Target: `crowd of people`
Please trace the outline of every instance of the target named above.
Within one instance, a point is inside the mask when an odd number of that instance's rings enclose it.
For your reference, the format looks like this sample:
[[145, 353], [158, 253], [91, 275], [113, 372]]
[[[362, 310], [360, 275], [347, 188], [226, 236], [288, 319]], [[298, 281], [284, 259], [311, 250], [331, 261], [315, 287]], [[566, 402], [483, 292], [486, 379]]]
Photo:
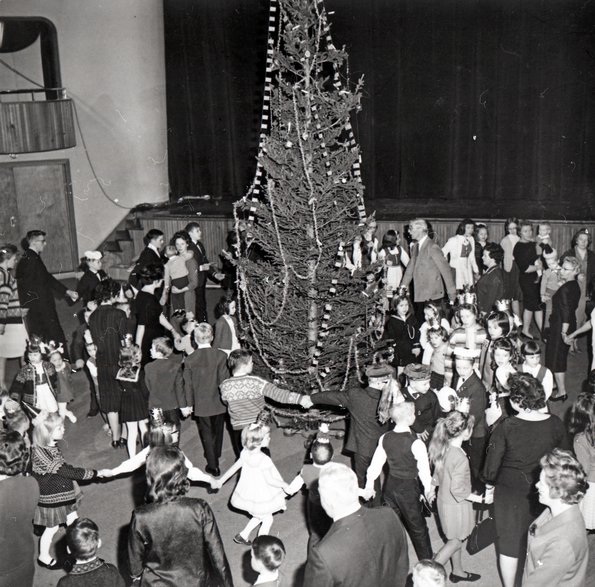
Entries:
[[[190, 482], [203, 483], [210, 494], [239, 473], [230, 505], [249, 514], [249, 521], [232, 540], [250, 548], [258, 585], [280, 585], [286, 545], [272, 533], [273, 515], [287, 509], [287, 499], [303, 488], [307, 495], [308, 554], [304, 585], [438, 585], [481, 581], [481, 575], [464, 570], [463, 546], [486, 511], [491, 512], [502, 586], [585, 585], [588, 556], [587, 531], [595, 531], [595, 366], [591, 336], [587, 336], [589, 372], [565, 423], [550, 411], [551, 402], [566, 402], [567, 354], [576, 351], [576, 338], [595, 328], [595, 258], [588, 229], [577, 231], [568, 250], [558, 255], [550, 223], [540, 223], [534, 238], [532, 224], [512, 218], [505, 221], [506, 235], [499, 244], [489, 241], [489, 227], [466, 218], [441, 249], [426, 219], [411, 220], [406, 237], [391, 229], [379, 240], [372, 218], [345, 256], [345, 270], [361, 269], [379, 291], [385, 313], [382, 350], [366, 369], [366, 387], [306, 394], [280, 387], [253, 373], [254, 363], [236, 318], [235, 265], [251, 244], [229, 237], [220, 271], [207, 258], [199, 223], [191, 222], [166, 243], [162, 230], [150, 229], [127, 283], [115, 282], [102, 268], [102, 252], [85, 251], [76, 289], [70, 290], [48, 272], [41, 257], [49, 235], [32, 229], [23, 240], [23, 253], [12, 243], [0, 245], [0, 396], [3, 425], [0, 434], [0, 495], [3, 503], [0, 585], [33, 585], [34, 562], [51, 570], [69, 568], [59, 585], [124, 585], [117, 568], [99, 559], [100, 534], [94, 521], [78, 517], [79, 484], [108, 479], [146, 467], [147, 501], [133, 512], [128, 548], [131, 579], [143, 585], [233, 585], [232, 575], [214, 514], [206, 500], [186, 497]], [[334, 451], [325, 425], [312, 440], [304, 467], [289, 484], [280, 474], [271, 455], [266, 399], [307, 410], [313, 406], [339, 406], [350, 414], [344, 450], [353, 456], [353, 469], [333, 461]], [[84, 370], [90, 384], [88, 418], [103, 417], [111, 448], [127, 447], [128, 459], [113, 469], [94, 470], [67, 463], [60, 448], [66, 424], [82, 426], [68, 406], [77, 393], [71, 377], [75, 370]], [[178, 447], [183, 418], [195, 420], [207, 464], [202, 472]], [[78, 305], [80, 322], [68, 345], [53, 298], [61, 296]], [[214, 325], [208, 323], [206, 280], [223, 284]], [[70, 563], [52, 556], [54, 539], [61, 525], [66, 525]], [[237, 462], [222, 474], [220, 466], [226, 423]], [[435, 550], [425, 516], [436, 515], [445, 543]], [[419, 559], [410, 578], [407, 534]], [[20, 369], [9, 382], [6, 359], [20, 359]], [[37, 550], [34, 544], [33, 524], [42, 530]]]

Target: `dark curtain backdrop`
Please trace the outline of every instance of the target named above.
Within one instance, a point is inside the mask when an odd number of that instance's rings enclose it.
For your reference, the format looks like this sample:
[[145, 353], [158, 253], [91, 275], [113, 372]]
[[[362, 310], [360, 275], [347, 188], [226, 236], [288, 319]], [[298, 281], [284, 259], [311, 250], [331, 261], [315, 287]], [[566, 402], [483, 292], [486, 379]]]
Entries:
[[[472, 1], [468, 0], [326, 0], [335, 44], [348, 47], [352, 79], [365, 75], [363, 110], [353, 122], [363, 153], [367, 206], [389, 216], [417, 212], [438, 216], [530, 214], [534, 217], [595, 217], [595, 126], [595, 3], [573, 0]], [[254, 172], [264, 72], [268, 0], [165, 0], [165, 22], [170, 178], [173, 199], [185, 194], [209, 194], [230, 202], [244, 194]]]

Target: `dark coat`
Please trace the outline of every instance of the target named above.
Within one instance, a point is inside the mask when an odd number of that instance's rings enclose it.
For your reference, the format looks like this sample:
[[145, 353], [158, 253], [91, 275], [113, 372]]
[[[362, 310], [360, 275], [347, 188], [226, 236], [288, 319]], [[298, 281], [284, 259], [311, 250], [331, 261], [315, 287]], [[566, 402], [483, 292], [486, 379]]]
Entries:
[[194, 408], [194, 414], [201, 417], [222, 414], [227, 411], [225, 404], [222, 402], [219, 390], [219, 385], [231, 376], [227, 367], [227, 354], [217, 348], [199, 348], [184, 360], [184, 386], [186, 398], [192, 398], [192, 404]]
[[96, 287], [101, 283], [108, 280], [109, 278], [105, 271], [100, 270], [96, 273], [87, 269], [81, 277], [77, 284], [76, 290], [85, 307], [87, 302], [94, 299], [95, 291]]
[[[466, 379], [457, 391], [458, 398], [468, 398], [470, 403], [469, 414], [474, 416], [475, 420], [472, 437], [484, 437], [487, 432], [487, 428], [485, 414], [485, 410], [487, 407], [487, 397], [486, 390], [483, 384], [477, 375], [474, 370], [471, 375]], [[456, 374], [453, 380], [453, 387], [456, 389], [458, 378]]]
[[477, 302], [480, 312], [487, 313], [491, 312], [496, 301], [504, 298], [504, 277], [502, 268], [498, 266], [484, 272], [482, 276], [476, 284]]
[[146, 247], [141, 253], [130, 274], [129, 283], [138, 289], [139, 272], [150, 265], [156, 265], [162, 267], [164, 266], [163, 258], [159, 255], [150, 247]]
[[70, 572], [58, 581], [57, 587], [125, 587], [125, 583], [116, 567], [98, 558], [90, 562], [75, 564]]
[[404, 529], [397, 515], [389, 508], [362, 508], [354, 513], [334, 522], [325, 537], [310, 550], [305, 571], [304, 585], [312, 587], [333, 587], [339, 585], [343, 587], [379, 587], [387, 585], [394, 587], [403, 587], [406, 583], [409, 570], [407, 541]]
[[67, 288], [52, 275], [48, 271], [41, 257], [31, 249], [27, 249], [23, 254], [16, 268], [16, 275], [19, 298], [22, 307], [30, 310], [25, 321], [30, 334], [37, 334], [46, 342], [52, 340], [63, 343], [66, 349], [66, 339], [58, 319], [54, 297], [62, 297], [66, 295]]
[[128, 545], [130, 571], [133, 576], [142, 575], [140, 586], [175, 587], [189, 585], [196, 587], [233, 586], [232, 576], [216, 521], [209, 505], [202, 499], [179, 497], [166, 502], [146, 504], [136, 509], [133, 514], [130, 526]]

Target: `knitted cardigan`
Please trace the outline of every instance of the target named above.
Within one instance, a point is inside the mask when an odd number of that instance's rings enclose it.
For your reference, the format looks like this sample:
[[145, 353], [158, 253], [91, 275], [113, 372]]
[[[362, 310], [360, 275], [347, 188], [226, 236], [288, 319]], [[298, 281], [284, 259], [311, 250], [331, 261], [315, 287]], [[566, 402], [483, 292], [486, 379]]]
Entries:
[[15, 324], [22, 323], [22, 312], [18, 294], [17, 285], [16, 281], [12, 275], [0, 267], [0, 324]]
[[38, 482], [40, 493], [38, 505], [42, 507], [54, 508], [74, 504], [76, 500], [75, 481], [86, 481], [93, 480], [96, 476], [95, 470], [71, 466], [65, 462], [63, 455], [58, 447], [46, 447], [34, 446], [32, 452], [32, 473]]
[[[35, 382], [36, 378], [35, 367], [29, 364], [27, 364], [19, 371], [11, 386], [10, 393], [10, 397], [16, 401], [20, 402], [24, 402], [32, 406], [36, 406], [37, 398]], [[57, 376], [54, 365], [44, 360], [43, 367], [49, 385], [54, 396], [56, 396], [57, 384]]]

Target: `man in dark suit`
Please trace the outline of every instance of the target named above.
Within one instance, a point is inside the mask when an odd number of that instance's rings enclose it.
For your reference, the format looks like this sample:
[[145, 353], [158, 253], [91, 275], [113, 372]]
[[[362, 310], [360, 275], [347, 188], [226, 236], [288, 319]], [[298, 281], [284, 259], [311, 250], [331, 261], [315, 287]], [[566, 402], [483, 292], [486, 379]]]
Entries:
[[145, 248], [141, 253], [130, 275], [129, 281], [132, 286], [138, 289], [139, 272], [143, 269], [151, 265], [156, 265], [160, 267], [164, 267], [164, 262], [161, 253], [165, 243], [164, 233], [158, 229], [150, 229], [144, 237]]
[[189, 249], [193, 251], [195, 259], [198, 265], [198, 284], [195, 291], [196, 297], [196, 310], [195, 317], [198, 322], [208, 322], [206, 298], [206, 287], [207, 277], [216, 282], [219, 282], [225, 278], [224, 274], [215, 272], [212, 268], [207, 256], [205, 247], [201, 241], [202, 233], [199, 223], [191, 222], [186, 225], [185, 230], [190, 237], [191, 241]]
[[485, 270], [482, 276], [476, 284], [477, 300], [478, 307], [481, 314], [486, 315], [490, 313], [494, 308], [495, 302], [504, 297], [504, 276], [502, 268], [502, 263], [504, 256], [504, 250], [498, 243], [487, 243], [483, 251], [482, 260]]
[[226, 406], [222, 402], [219, 390], [219, 385], [231, 376], [227, 367], [227, 354], [221, 350], [211, 347], [213, 336], [213, 328], [207, 323], [201, 323], [195, 328], [194, 337], [198, 347], [192, 354], [185, 359], [183, 376], [186, 398], [193, 398], [194, 414], [207, 463], [206, 472], [216, 477], [220, 476], [219, 460], [221, 456], [226, 412]]
[[23, 241], [25, 251], [16, 268], [16, 277], [20, 302], [22, 307], [27, 311], [25, 321], [29, 335], [36, 334], [46, 342], [53, 340], [57, 343], [62, 343], [67, 354], [67, 348], [66, 339], [58, 318], [55, 303], [54, 296], [67, 297], [74, 302], [78, 300], [78, 292], [69, 289], [49, 273], [40, 255], [46, 247], [46, 232], [39, 230], [33, 230], [28, 232]]
[[400, 285], [407, 288], [413, 280], [414, 292], [414, 302], [416, 318], [420, 324], [424, 321], [423, 310], [426, 301], [441, 303], [445, 292], [444, 285], [451, 303], [454, 303], [456, 295], [455, 283], [451, 269], [439, 246], [428, 236], [428, 225], [424, 219], [413, 219], [408, 227], [414, 242], [411, 249], [411, 257]]
[[303, 585], [314, 587], [331, 587], [338, 585], [345, 587], [378, 587], [386, 585], [401, 587], [406, 584], [409, 569], [407, 540], [404, 529], [397, 515], [389, 508], [362, 508], [359, 503], [357, 477], [346, 465], [331, 462], [320, 472], [319, 489], [321, 503], [327, 514], [333, 519], [333, 523], [324, 538], [309, 550]]

